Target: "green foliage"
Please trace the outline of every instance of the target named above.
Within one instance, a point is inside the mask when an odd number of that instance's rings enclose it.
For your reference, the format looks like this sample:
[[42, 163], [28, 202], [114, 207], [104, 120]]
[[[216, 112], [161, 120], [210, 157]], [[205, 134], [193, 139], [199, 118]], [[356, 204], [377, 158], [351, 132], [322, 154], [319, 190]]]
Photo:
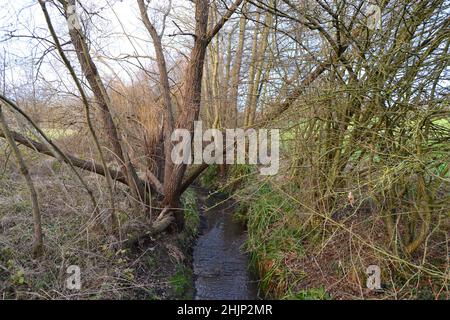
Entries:
[[[198, 233], [198, 229], [200, 224], [200, 218], [198, 210], [197, 199], [196, 192], [192, 189], [188, 189], [183, 194], [182, 199], [185, 221], [185, 227], [182, 233], [178, 234], [178, 242], [181, 248], [188, 257], [191, 256], [188, 253]], [[189, 259], [182, 264], [178, 264], [176, 267], [176, 272], [170, 279], [170, 283], [176, 298], [183, 299], [192, 299], [194, 289], [193, 282], [193, 275]], [[157, 265], [158, 261], [154, 260], [153, 261], [149, 261], [149, 263]]]
[[25, 283], [25, 275], [23, 270], [21, 269], [20, 269], [11, 275], [11, 280], [14, 285], [24, 285]]
[[210, 165], [202, 174], [200, 178], [200, 182], [202, 186], [208, 189], [216, 189], [218, 186], [218, 166], [216, 165]]
[[196, 234], [199, 223], [199, 215], [197, 205], [197, 200], [195, 192], [191, 189], [188, 189], [183, 195], [183, 199], [182, 199], [184, 206], [184, 214], [186, 222], [186, 226], [190, 231], [190, 233]]
[[283, 295], [286, 290], [295, 284], [304, 277], [302, 270], [294, 270], [285, 264], [285, 258], [293, 256], [297, 257], [303, 255], [301, 227], [301, 221], [298, 220], [295, 211], [295, 207], [292, 202], [280, 193], [275, 190], [269, 182], [252, 181], [244, 191], [252, 198], [243, 201], [249, 204], [245, 209], [241, 206], [239, 215], [247, 220], [248, 236], [246, 245], [251, 255], [251, 264], [261, 273], [260, 286], [262, 291], [272, 295], [278, 296]]
[[193, 288], [193, 275], [192, 270], [184, 265], [179, 264], [176, 269], [176, 273], [170, 279], [170, 284], [173, 290], [176, 297], [182, 299], [188, 299], [192, 298]]
[[57, 173], [61, 171], [62, 165], [63, 164], [59, 161], [52, 161], [51, 166], [52, 170]]
[[282, 299], [289, 300], [327, 300], [331, 299], [331, 296], [326, 292], [324, 288], [320, 287], [318, 288], [313, 288], [306, 290], [302, 290], [298, 292], [294, 293], [290, 292]]
[[194, 190], [189, 189], [184, 192], [182, 197], [183, 209], [184, 207], [185, 227], [183, 232], [178, 235], [179, 242], [183, 250], [185, 251], [189, 249], [193, 241], [197, 235], [200, 222], [200, 218], [197, 205], [197, 200], [196, 195]]
[[228, 193], [232, 193], [248, 181], [249, 179], [257, 174], [257, 169], [255, 165], [245, 164], [234, 164], [229, 167], [228, 177], [227, 178], [227, 182], [223, 189], [224, 192]]

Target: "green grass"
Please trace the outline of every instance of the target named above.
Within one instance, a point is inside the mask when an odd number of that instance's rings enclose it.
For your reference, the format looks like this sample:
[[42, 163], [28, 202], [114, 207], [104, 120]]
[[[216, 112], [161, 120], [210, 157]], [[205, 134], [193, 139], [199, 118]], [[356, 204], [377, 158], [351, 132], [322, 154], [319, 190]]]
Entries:
[[42, 129], [42, 130], [48, 138], [53, 139], [58, 139], [68, 137], [73, 135], [77, 133], [78, 132], [72, 129], [64, 129], [48, 128], [44, 128], [46, 129]]
[[185, 227], [182, 233], [178, 234], [178, 240], [182, 249], [185, 251], [189, 249], [198, 232], [198, 230], [200, 223], [200, 218], [197, 205], [197, 200], [196, 195], [194, 190], [188, 189], [183, 193], [182, 200], [184, 211], [185, 223]]
[[270, 182], [260, 183], [255, 181], [247, 183], [250, 186], [257, 186], [257, 190], [252, 190], [251, 197], [248, 206], [240, 209], [240, 216], [246, 219], [248, 230], [248, 238], [246, 243], [246, 247], [250, 252], [252, 266], [258, 269], [261, 276], [260, 283], [260, 289], [270, 296], [281, 297], [285, 295], [287, 291], [292, 290], [295, 286], [305, 275], [303, 270], [290, 268], [285, 262], [287, 258], [303, 256], [304, 252], [301, 242], [302, 238], [301, 229], [301, 223], [296, 215], [295, 206], [284, 196], [272, 188]]
[[327, 293], [323, 287], [318, 287], [320, 288], [313, 288], [306, 290], [302, 290], [298, 292], [290, 292], [282, 299], [286, 300], [330, 300], [331, 296]]
[[[188, 257], [186, 261], [177, 265], [175, 274], [168, 280], [172, 288], [174, 296], [179, 299], [192, 299], [194, 290], [193, 273], [190, 263], [191, 260], [189, 251], [192, 247], [192, 245], [198, 233], [198, 229], [200, 224], [200, 218], [198, 210], [196, 192], [192, 189], [187, 189], [182, 196], [182, 202], [184, 211], [185, 223], [185, 228], [178, 236], [178, 242], [181, 249]], [[157, 264], [156, 260], [151, 262]]]
[[450, 120], [448, 119], [439, 119], [432, 121], [433, 124], [450, 130]]
[[210, 165], [204, 172], [200, 177], [200, 182], [203, 187], [210, 189], [216, 189], [218, 185], [218, 166], [216, 165]]

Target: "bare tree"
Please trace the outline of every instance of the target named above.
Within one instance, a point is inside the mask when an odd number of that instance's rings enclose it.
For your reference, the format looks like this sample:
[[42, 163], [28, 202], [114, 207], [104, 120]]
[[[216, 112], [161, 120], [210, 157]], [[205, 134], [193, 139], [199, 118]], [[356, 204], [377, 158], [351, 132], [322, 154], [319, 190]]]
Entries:
[[[195, 4], [195, 31], [193, 35], [193, 45], [189, 58], [184, 79], [184, 89], [177, 119], [174, 118], [174, 114], [169, 82], [169, 77], [161, 39], [164, 33], [158, 34], [147, 13], [147, 6], [144, 1], [138, 0], [138, 5], [143, 23], [149, 33], [154, 45], [158, 70], [160, 91], [162, 95], [164, 104], [163, 147], [165, 159], [158, 171], [164, 172], [161, 182], [153, 172], [147, 171], [144, 178], [138, 176], [136, 166], [131, 160], [127, 150], [125, 142], [114, 120], [112, 112], [113, 106], [111, 97], [88, 48], [88, 40], [82, 28], [72, 26], [73, 13], [72, 9], [76, 4], [75, 0], [60, 0], [69, 31], [70, 42], [75, 50], [78, 62], [92, 92], [95, 99], [95, 105], [101, 110], [101, 116], [109, 145], [120, 166], [119, 172], [107, 167], [102, 151], [103, 146], [97, 137], [90, 119], [90, 104], [82, 86], [63, 50], [52, 24], [51, 19], [46, 10], [45, 2], [40, 2], [52, 37], [58, 51], [66, 67], [69, 71], [77, 87], [86, 110], [86, 118], [101, 158], [102, 165], [87, 161], [81, 160], [71, 155], [66, 155], [67, 162], [73, 165], [102, 174], [107, 178], [110, 194], [112, 194], [112, 179], [119, 180], [128, 186], [135, 201], [149, 207], [152, 192], [156, 193], [163, 209], [152, 225], [152, 229], [160, 231], [165, 229], [174, 219], [179, 230], [183, 229], [184, 221], [183, 214], [180, 210], [180, 196], [187, 186], [183, 181], [187, 165], [174, 165], [171, 160], [172, 144], [170, 140], [170, 135], [175, 128], [186, 128], [193, 131], [193, 122], [199, 118], [202, 78], [206, 52], [208, 45], [241, 4], [242, 0], [236, 0], [212, 26], [208, 28], [209, 4], [208, 0], [198, 0]], [[14, 132], [13, 137], [25, 145], [32, 147], [43, 153], [53, 155], [45, 145], [22, 138], [20, 134]], [[112, 216], [112, 223], [115, 225], [114, 210]], [[188, 177], [186, 181], [190, 184], [192, 179]], [[113, 205], [113, 196], [111, 200]]]

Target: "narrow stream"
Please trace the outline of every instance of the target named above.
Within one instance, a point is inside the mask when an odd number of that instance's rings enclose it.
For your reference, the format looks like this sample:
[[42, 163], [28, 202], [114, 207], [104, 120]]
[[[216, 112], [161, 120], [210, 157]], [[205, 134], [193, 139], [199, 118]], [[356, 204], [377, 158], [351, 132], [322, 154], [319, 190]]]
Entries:
[[258, 298], [258, 291], [257, 282], [249, 270], [249, 260], [247, 254], [241, 249], [246, 236], [242, 225], [234, 221], [233, 216], [235, 206], [233, 200], [226, 200], [226, 196], [221, 194], [214, 194], [209, 196], [207, 190], [196, 188], [200, 206], [201, 220], [200, 234], [194, 247], [193, 256], [193, 264], [195, 284], [195, 299], [239, 299], [246, 300]]

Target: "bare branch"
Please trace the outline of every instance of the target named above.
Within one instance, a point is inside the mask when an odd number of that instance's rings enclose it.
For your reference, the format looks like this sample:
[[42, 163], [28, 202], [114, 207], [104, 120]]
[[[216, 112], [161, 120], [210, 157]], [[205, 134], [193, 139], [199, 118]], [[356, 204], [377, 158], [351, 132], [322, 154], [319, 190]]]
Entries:
[[211, 41], [214, 36], [218, 33], [223, 26], [230, 18], [243, 1], [244, 0], [236, 0], [233, 4], [227, 11], [225, 14], [207, 34], [207, 42]]

